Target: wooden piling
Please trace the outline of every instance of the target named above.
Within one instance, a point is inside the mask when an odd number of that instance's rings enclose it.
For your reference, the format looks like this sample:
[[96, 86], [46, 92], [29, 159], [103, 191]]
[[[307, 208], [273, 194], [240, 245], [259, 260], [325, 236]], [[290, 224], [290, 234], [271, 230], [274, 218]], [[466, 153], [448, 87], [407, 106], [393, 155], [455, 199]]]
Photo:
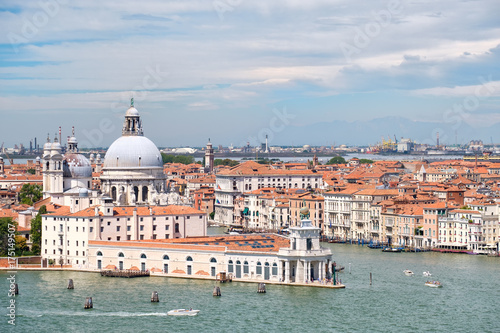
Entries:
[[84, 308], [85, 309], [91, 309], [93, 308], [93, 304], [92, 297], [87, 297], [85, 301]]
[[220, 287], [216, 286], [215, 288], [214, 286], [213, 295], [214, 296], [221, 296], [221, 292]]
[[19, 290], [18, 285], [16, 282], [14, 285], [14, 294], [17, 295], [19, 294]]
[[372, 274], [370, 271], [370, 285], [372, 285]]
[[266, 293], [266, 287], [265, 283], [259, 283], [258, 286], [258, 291], [256, 292], [261, 293]]
[[151, 302], [159, 302], [159, 298], [158, 293], [157, 291], [153, 291], [151, 298]]
[[68, 284], [67, 289], [74, 289], [74, 286], [72, 278], [71, 280], [70, 278]]

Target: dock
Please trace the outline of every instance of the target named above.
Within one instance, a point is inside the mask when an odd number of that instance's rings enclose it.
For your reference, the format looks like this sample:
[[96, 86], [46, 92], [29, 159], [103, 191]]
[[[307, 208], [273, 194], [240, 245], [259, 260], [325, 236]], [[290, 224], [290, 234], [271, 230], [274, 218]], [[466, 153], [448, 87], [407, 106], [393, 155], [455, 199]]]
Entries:
[[143, 277], [150, 276], [150, 272], [148, 271], [128, 270], [101, 270], [100, 272], [101, 276], [110, 277], [117, 277], [128, 278]]

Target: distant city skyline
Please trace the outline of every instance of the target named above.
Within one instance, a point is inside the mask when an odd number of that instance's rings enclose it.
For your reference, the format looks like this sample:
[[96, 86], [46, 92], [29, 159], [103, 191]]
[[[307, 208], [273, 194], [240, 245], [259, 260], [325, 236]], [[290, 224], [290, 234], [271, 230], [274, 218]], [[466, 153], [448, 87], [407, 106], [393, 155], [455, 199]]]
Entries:
[[500, 5], [497, 1], [456, 2], [363, 1], [274, 1], [145, 1], [140, 4], [127, 0], [104, 7], [103, 2], [48, 0], [37, 2], [7, 1], [0, 12], [0, 42], [0, 141], [11, 147], [22, 142], [29, 148], [29, 138], [36, 137], [41, 146], [49, 132], [51, 140], [62, 125], [64, 142], [73, 125], [81, 147], [107, 147], [120, 135], [123, 117], [132, 97], [143, 119], [145, 135], [159, 147], [202, 146], [210, 137], [214, 146], [241, 146], [248, 141], [255, 147], [269, 134], [269, 145], [292, 145], [373, 144], [383, 136], [407, 137], [429, 144], [440, 131], [443, 144], [464, 143], [472, 139], [500, 142], [493, 125], [500, 122], [500, 23], [497, 18]]

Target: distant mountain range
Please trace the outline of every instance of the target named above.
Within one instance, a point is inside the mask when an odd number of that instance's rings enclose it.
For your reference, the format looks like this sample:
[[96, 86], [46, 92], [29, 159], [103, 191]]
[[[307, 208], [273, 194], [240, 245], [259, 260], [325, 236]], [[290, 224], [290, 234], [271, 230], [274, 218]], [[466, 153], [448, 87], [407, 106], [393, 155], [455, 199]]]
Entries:
[[492, 142], [500, 144], [500, 136], [498, 123], [488, 127], [476, 129], [463, 122], [458, 126], [453, 123], [439, 123], [410, 120], [406, 118], [391, 116], [364, 121], [356, 121], [352, 122], [344, 121], [322, 122], [304, 126], [289, 126], [280, 133], [276, 133], [275, 138], [271, 144], [293, 144], [298, 146], [303, 144], [316, 145], [339, 145], [343, 144], [350, 145], [373, 145], [381, 141], [382, 135], [386, 141], [390, 135], [392, 141], [395, 135], [398, 141], [402, 138], [408, 138], [418, 143], [436, 144], [436, 133], [439, 132], [440, 144], [464, 144], [472, 140], [482, 140], [486, 145]]

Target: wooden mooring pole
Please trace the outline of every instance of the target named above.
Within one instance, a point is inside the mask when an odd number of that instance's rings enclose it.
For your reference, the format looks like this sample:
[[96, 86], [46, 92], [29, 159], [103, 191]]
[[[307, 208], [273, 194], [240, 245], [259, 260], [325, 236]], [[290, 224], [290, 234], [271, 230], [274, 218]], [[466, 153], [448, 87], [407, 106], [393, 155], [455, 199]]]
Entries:
[[74, 284], [72, 279], [69, 279], [67, 289], [74, 289]]
[[93, 304], [92, 297], [87, 297], [85, 301], [84, 308], [85, 309], [91, 309], [93, 308]]
[[214, 286], [213, 295], [214, 296], [221, 296], [221, 292], [220, 287], [216, 286], [215, 288]]
[[370, 285], [372, 285], [372, 274], [370, 271]]
[[151, 302], [159, 302], [159, 298], [158, 293], [157, 291], [153, 291], [151, 298]]

